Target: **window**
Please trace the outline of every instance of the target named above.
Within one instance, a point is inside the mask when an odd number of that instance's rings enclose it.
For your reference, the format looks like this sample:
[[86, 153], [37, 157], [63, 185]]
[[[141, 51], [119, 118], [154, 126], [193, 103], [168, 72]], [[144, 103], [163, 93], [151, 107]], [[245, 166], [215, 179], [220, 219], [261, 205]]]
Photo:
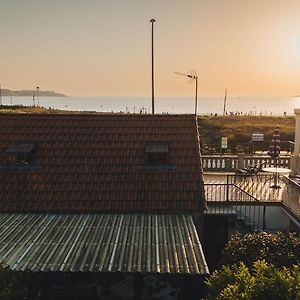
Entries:
[[16, 142], [12, 144], [7, 148], [6, 153], [8, 154], [10, 163], [23, 164], [29, 164], [33, 161], [35, 153], [36, 153], [36, 148], [37, 148], [35, 144], [30, 142]]
[[145, 149], [146, 159], [146, 163], [150, 165], [165, 165], [169, 163], [169, 148], [168, 144], [164, 143], [147, 143]]

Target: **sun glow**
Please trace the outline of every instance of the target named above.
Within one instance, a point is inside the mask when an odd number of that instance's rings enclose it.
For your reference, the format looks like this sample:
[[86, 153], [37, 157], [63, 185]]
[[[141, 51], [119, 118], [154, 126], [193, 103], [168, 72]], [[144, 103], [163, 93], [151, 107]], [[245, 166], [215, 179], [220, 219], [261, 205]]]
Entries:
[[157, 1], [134, 0], [130, 1], [116, 0], [113, 4], [107, 1], [92, 1], [87, 5], [81, 1], [74, 0], [71, 5], [64, 2], [57, 5], [56, 1], [29, 0], [25, 2], [0, 1], [1, 67], [1, 82], [3, 87], [14, 89], [30, 88], [39, 85], [45, 89], [55, 90], [71, 95], [99, 95], [122, 96], [129, 95], [138, 96], [151, 94], [151, 41], [149, 19], [156, 17], [154, 37], [156, 94], [160, 96], [191, 96], [191, 88], [173, 74], [173, 70], [181, 70], [187, 73], [191, 70], [197, 70], [199, 78], [199, 95], [221, 95], [226, 87], [232, 95], [273, 96], [295, 95], [300, 94], [299, 80], [300, 76], [300, 13], [298, 0], [275, 1], [267, 0], [238, 1], [234, 0], [207, 1], [201, 0], [188, 0], [184, 2], [175, 0]]

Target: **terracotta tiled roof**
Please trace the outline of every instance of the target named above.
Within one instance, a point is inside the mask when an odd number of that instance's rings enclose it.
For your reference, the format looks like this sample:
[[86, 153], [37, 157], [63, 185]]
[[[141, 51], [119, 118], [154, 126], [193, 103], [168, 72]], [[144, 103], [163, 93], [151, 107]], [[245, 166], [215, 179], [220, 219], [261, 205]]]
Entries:
[[[202, 210], [205, 204], [196, 121], [193, 115], [77, 115], [0, 114], [0, 212], [41, 212], [72, 213], [105, 212], [173, 212]], [[166, 142], [170, 147], [169, 160], [171, 168], [165, 167], [149, 168], [145, 167], [145, 142]], [[7, 149], [16, 142], [33, 142], [37, 147], [33, 164], [13, 166], [9, 163]]]

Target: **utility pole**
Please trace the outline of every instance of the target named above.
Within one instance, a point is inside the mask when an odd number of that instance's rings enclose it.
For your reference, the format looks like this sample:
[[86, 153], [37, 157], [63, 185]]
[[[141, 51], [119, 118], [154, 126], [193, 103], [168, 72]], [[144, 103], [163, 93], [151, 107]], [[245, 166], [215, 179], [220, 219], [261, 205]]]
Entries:
[[152, 50], [152, 113], [153, 115], [155, 111], [154, 108], [154, 46], [153, 39], [154, 25], [155, 19], [151, 19], [150, 21], [152, 24], [152, 33], [151, 38], [152, 44], [151, 42]]

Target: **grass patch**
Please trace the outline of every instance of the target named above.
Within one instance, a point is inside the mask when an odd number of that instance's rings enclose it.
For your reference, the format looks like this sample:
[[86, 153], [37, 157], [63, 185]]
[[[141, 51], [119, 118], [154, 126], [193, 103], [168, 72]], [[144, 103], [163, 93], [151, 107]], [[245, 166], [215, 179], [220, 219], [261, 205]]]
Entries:
[[203, 143], [210, 144], [219, 144], [222, 136], [228, 136], [228, 143], [248, 143], [251, 139], [252, 133], [264, 133], [265, 141], [271, 140], [276, 125], [279, 125], [280, 130], [281, 140], [290, 141], [294, 141], [295, 129], [295, 118], [293, 117], [253, 116], [206, 116], [198, 118], [199, 130]]

